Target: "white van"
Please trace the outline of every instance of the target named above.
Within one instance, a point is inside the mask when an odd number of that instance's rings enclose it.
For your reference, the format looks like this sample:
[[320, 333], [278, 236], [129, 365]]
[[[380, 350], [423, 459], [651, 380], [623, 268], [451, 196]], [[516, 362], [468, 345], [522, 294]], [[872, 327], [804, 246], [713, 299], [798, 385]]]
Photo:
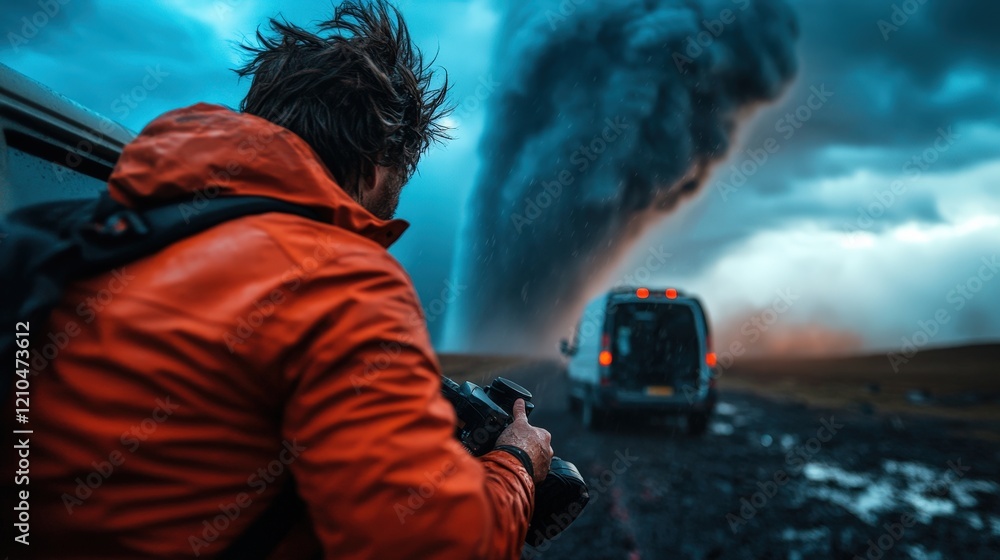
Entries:
[[0, 64], [0, 214], [5, 214], [26, 205], [57, 200], [94, 197], [106, 190], [106, 182], [123, 148], [135, 134], [120, 125], [71, 101], [5, 65]]
[[575, 330], [573, 342], [562, 340], [561, 351], [568, 359], [567, 371], [569, 380], [568, 397], [571, 411], [580, 413], [584, 424], [590, 429], [598, 429], [616, 412], [636, 412], [649, 415], [686, 416], [688, 432], [697, 435], [704, 433], [717, 400], [715, 381], [716, 355], [711, 351], [710, 328], [701, 302], [672, 288], [658, 289], [643, 287], [617, 288], [589, 302]]

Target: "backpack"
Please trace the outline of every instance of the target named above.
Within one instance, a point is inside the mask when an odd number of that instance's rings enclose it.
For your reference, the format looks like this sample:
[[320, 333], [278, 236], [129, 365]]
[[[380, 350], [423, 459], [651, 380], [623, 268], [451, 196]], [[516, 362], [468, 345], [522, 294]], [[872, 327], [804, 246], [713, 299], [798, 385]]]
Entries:
[[[23, 350], [39, 351], [49, 316], [62, 299], [65, 289], [73, 282], [104, 273], [159, 251], [173, 243], [225, 222], [246, 216], [274, 212], [288, 213], [313, 220], [320, 220], [312, 209], [271, 198], [255, 196], [232, 196], [180, 200], [141, 210], [130, 209], [114, 200], [107, 192], [94, 199], [57, 201], [32, 205], [19, 209], [0, 219], [0, 278], [5, 292], [0, 311], [0, 351], [6, 356], [17, 356], [16, 369], [0, 368], [0, 403], [7, 404], [12, 389], [22, 393], [30, 391], [29, 367], [31, 355]], [[273, 504], [218, 557], [223, 558], [264, 558], [278, 545], [305, 510], [294, 488], [294, 480], [290, 479]]]

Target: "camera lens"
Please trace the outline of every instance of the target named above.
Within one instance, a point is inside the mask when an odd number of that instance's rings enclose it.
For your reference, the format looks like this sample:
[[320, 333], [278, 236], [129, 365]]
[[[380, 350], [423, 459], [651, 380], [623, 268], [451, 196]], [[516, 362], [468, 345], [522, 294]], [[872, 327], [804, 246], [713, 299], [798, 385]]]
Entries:
[[494, 380], [485, 390], [490, 399], [494, 401], [498, 406], [512, 415], [513, 405], [517, 399], [525, 400], [526, 408], [526, 412], [530, 413], [533, 408], [533, 404], [530, 401], [532, 397], [531, 393], [520, 385], [502, 377]]

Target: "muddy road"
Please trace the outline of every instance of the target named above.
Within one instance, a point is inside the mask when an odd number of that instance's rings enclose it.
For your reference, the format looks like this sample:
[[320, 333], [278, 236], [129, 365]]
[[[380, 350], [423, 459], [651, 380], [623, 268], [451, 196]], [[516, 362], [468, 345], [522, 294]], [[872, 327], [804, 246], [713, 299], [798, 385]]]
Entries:
[[1000, 443], [955, 436], [974, 427], [965, 422], [923, 418], [889, 418], [855, 412], [815, 409], [794, 403], [774, 401], [722, 388], [720, 404], [707, 435], [701, 438], [686, 436], [683, 425], [646, 418], [617, 418], [606, 431], [589, 433], [567, 409], [564, 378], [557, 364], [535, 363], [501, 372], [535, 393], [533, 423], [551, 430], [556, 454], [577, 464], [591, 486], [592, 502], [573, 526], [541, 549], [525, 551], [525, 558], [566, 559], [788, 559], [839, 558], [994, 559], [1000, 557]]

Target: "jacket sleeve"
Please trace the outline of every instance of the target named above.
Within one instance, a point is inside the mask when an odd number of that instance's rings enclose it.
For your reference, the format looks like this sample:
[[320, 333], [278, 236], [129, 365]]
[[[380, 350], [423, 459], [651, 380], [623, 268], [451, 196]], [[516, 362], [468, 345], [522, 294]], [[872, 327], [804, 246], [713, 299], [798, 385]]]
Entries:
[[375, 259], [369, 254], [339, 256], [335, 270], [315, 272], [298, 290], [285, 315], [308, 326], [286, 367], [287, 398], [283, 419], [283, 438], [301, 453], [289, 464], [327, 558], [363, 558], [518, 559], [533, 507], [534, 483], [516, 458], [500, 451], [476, 460], [452, 436], [456, 419], [452, 407], [440, 394], [440, 370], [427, 334], [424, 318], [408, 277], [389, 255]]

